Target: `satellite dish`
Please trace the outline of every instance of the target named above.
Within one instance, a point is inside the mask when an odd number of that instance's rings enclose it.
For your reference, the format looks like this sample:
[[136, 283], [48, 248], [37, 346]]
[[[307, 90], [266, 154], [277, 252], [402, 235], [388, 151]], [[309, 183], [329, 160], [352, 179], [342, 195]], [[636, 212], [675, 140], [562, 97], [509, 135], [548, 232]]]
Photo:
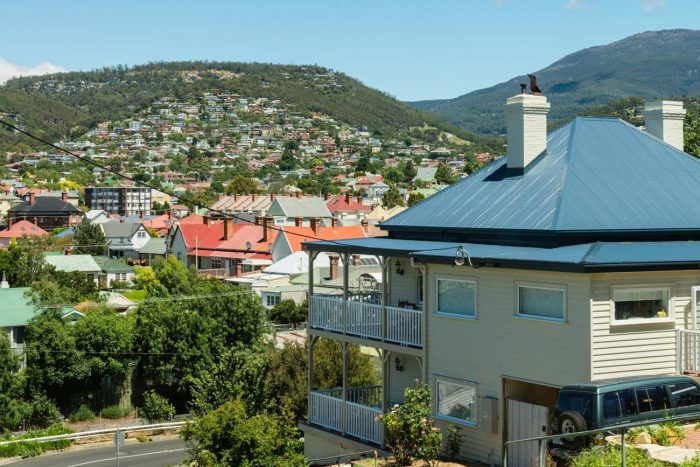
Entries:
[[252, 248], [252, 244], [249, 240], [245, 245], [247, 250], [251, 250]]

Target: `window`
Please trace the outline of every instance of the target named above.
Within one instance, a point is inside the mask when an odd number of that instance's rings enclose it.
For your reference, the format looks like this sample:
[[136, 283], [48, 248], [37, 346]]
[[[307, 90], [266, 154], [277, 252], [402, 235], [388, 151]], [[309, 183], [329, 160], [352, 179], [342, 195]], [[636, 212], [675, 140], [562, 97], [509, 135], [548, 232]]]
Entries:
[[216, 257], [212, 257], [210, 265], [212, 269], [220, 269], [224, 268], [224, 262], [223, 258]]
[[437, 403], [436, 416], [452, 419], [470, 424], [476, 425], [476, 386], [468, 383], [460, 383], [438, 379], [436, 382], [436, 399]]
[[633, 389], [628, 389], [615, 392], [604, 394], [603, 399], [603, 407], [604, 417], [607, 419], [612, 419], [633, 416], [637, 414], [637, 409]]
[[655, 411], [665, 410], [671, 407], [667, 392], [665, 386], [659, 385], [660, 386], [655, 386], [640, 388], [636, 389], [637, 400], [640, 413]]
[[556, 408], [556, 411], [559, 416], [562, 412], [575, 411], [581, 414], [588, 423], [592, 425], [593, 415], [593, 396], [589, 394], [562, 392], [559, 397]]
[[700, 389], [694, 384], [690, 382], [680, 382], [682, 383], [669, 384], [668, 387], [670, 391], [672, 401], [676, 407], [685, 407], [700, 404]]
[[147, 232], [142, 231], [138, 231], [137, 234], [137, 238], [145, 238], [147, 234], [145, 233]]
[[617, 289], [613, 290], [613, 321], [661, 319], [666, 320], [670, 319], [670, 292], [668, 288], [639, 288], [635, 289]]
[[472, 318], [476, 318], [476, 283], [471, 281], [444, 279], [437, 279], [437, 313]]
[[266, 295], [266, 306], [269, 307], [273, 307], [277, 305], [280, 301], [280, 296], [278, 295]]
[[519, 316], [533, 317], [557, 320], [565, 320], [565, 289], [550, 288], [531, 286], [517, 286], [517, 312]]

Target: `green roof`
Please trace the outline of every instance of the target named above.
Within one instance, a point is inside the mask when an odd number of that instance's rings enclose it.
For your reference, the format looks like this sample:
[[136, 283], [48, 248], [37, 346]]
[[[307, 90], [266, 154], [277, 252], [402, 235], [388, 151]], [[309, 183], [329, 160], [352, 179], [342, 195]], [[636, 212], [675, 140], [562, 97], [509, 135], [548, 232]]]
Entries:
[[141, 254], [164, 255], [166, 254], [166, 242], [165, 238], [157, 238], [151, 237], [148, 241], [142, 248], [139, 252]]
[[54, 266], [58, 271], [71, 272], [75, 271], [82, 272], [100, 272], [101, 268], [95, 261], [91, 255], [83, 254], [77, 255], [69, 255], [45, 256], [45, 259], [48, 264]]
[[114, 258], [110, 258], [106, 256], [94, 256], [93, 258], [95, 262], [103, 272], [108, 273], [129, 273], [133, 272], [133, 267], [128, 265], [122, 260]]
[[0, 303], [2, 303], [2, 307], [0, 307], [0, 327], [21, 326], [25, 325], [35, 314], [35, 307], [29, 303], [29, 298], [25, 296], [25, 292], [29, 291], [30, 287], [22, 287], [20, 288], [0, 288]]

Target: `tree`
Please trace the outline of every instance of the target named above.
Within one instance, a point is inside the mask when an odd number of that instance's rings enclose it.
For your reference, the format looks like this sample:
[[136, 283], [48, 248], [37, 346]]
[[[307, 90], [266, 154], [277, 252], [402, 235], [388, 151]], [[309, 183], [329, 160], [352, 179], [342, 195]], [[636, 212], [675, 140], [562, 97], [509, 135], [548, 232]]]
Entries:
[[425, 199], [425, 195], [423, 193], [417, 192], [411, 192], [409, 196], [407, 203], [408, 206], [410, 207]]
[[257, 467], [299, 467], [307, 465], [303, 455], [303, 450], [298, 431], [288, 418], [266, 414], [250, 414], [242, 401], [233, 399], [182, 428], [182, 437], [186, 442], [194, 462], [198, 465]]
[[288, 342], [281, 349], [273, 348], [269, 350], [269, 362], [265, 382], [265, 393], [269, 404], [283, 410], [287, 410], [293, 414], [294, 420], [301, 421], [307, 416], [308, 387], [307, 374], [308, 364], [306, 346]]
[[23, 378], [15, 374], [19, 368], [19, 357], [12, 349], [8, 335], [4, 332], [0, 332], [0, 431], [11, 430], [16, 429], [27, 415], [30, 410], [29, 404], [22, 400], [22, 392], [24, 388]]
[[[319, 339], [314, 346], [314, 363], [313, 374], [315, 387], [324, 388], [334, 388], [342, 386], [343, 363], [342, 350], [339, 342], [331, 339]], [[377, 370], [373, 367], [369, 356], [362, 353], [359, 346], [351, 343], [348, 347], [348, 364], [349, 386], [368, 386], [380, 384], [380, 376]]]
[[396, 206], [403, 206], [404, 202], [403, 198], [395, 184], [389, 184], [389, 189], [383, 194], [382, 199], [382, 203], [385, 208], [390, 209]]
[[290, 299], [280, 301], [277, 305], [276, 304], [270, 312], [270, 318], [274, 323], [281, 324], [297, 323], [302, 322], [306, 319], [306, 310], [298, 306], [294, 300]]
[[240, 175], [236, 175], [228, 185], [226, 188], [226, 195], [241, 194], [251, 194], [258, 193], [258, 189], [257, 182], [252, 178]]
[[166, 289], [169, 294], [176, 295], [187, 295], [191, 293], [192, 285], [197, 282], [196, 272], [185, 267], [185, 265], [175, 257], [171, 255], [164, 259], [159, 258], [153, 261], [152, 268], [158, 282]]
[[8, 281], [12, 287], [27, 287], [36, 281], [45, 276], [49, 268], [45, 261], [43, 252], [46, 242], [42, 239], [35, 237], [24, 238], [19, 241], [11, 241], [8, 247], [7, 251], [0, 251], [0, 273], [5, 272]]
[[406, 164], [403, 171], [404, 182], [409, 183], [411, 183], [413, 179], [416, 175], [417, 174], [417, 170], [415, 168], [413, 161], [409, 160]]
[[48, 270], [43, 277], [33, 283], [28, 294], [33, 304], [39, 307], [43, 307], [59, 309], [66, 305], [80, 303], [84, 301], [93, 301], [97, 302], [101, 300], [97, 286], [93, 278], [81, 272], [75, 271], [69, 272], [59, 271], [52, 269]]
[[296, 169], [298, 167], [298, 163], [293, 154], [292, 149], [285, 149], [278, 163], [278, 167], [280, 171], [288, 171]]
[[450, 184], [454, 183], [455, 179], [453, 171], [450, 167], [443, 163], [438, 166], [435, 176], [435, 180], [439, 183]]
[[141, 416], [146, 419], [150, 423], [160, 423], [170, 421], [171, 417], [176, 413], [174, 408], [167, 399], [156, 392], [152, 390], [144, 393], [144, 400], [143, 405], [141, 408]]
[[700, 111], [694, 113], [689, 112], [686, 114], [684, 128], [684, 150], [688, 153], [700, 158]]
[[99, 225], [85, 222], [81, 224], [76, 228], [74, 240], [77, 245], [75, 249], [76, 254], [103, 255], [107, 251], [106, 238]]

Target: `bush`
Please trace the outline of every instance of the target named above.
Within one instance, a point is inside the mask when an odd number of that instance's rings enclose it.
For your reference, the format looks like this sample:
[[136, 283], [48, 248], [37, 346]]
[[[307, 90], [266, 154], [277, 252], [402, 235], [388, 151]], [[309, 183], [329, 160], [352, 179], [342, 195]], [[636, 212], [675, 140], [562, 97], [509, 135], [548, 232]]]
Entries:
[[[582, 452], [579, 456], [573, 458], [570, 463], [571, 467], [595, 467], [616, 466], [621, 465], [621, 449], [617, 446], [608, 445], [604, 447], [595, 447], [590, 450]], [[645, 451], [631, 447], [626, 448], [626, 467], [663, 467], [668, 464], [651, 459]]]
[[104, 407], [101, 411], [101, 417], [109, 419], [118, 419], [126, 417], [130, 415], [132, 411], [132, 407], [127, 407], [123, 408], [118, 405], [109, 405], [111, 406]]
[[432, 465], [437, 458], [442, 441], [442, 435], [436, 426], [431, 415], [430, 400], [431, 400], [430, 391], [427, 385], [418, 383], [415, 387], [404, 390], [404, 403], [394, 405], [390, 411], [377, 417], [378, 421], [384, 424], [389, 435], [388, 445], [394, 455], [397, 465], [411, 465], [414, 457], [422, 459], [427, 465]]
[[42, 392], [33, 394], [31, 405], [30, 423], [34, 426], [46, 426], [54, 424], [61, 419], [61, 415], [55, 403]]
[[75, 412], [70, 415], [69, 420], [72, 422], [91, 421], [95, 419], [95, 414], [90, 408], [83, 404]]
[[270, 320], [275, 323], [279, 324], [283, 324], [303, 322], [306, 318], [306, 310], [299, 306], [291, 299], [283, 300], [273, 307], [270, 313]]
[[[69, 446], [72, 442], [71, 440], [59, 440], [61, 441], [41, 442], [23, 442], [4, 445], [0, 445], [0, 457], [33, 457], [50, 450], [57, 450], [64, 449]], [[74, 431], [59, 423], [42, 430], [32, 430], [20, 436], [14, 437], [7, 436], [0, 438], [3, 441], [15, 439], [26, 439], [45, 436], [50, 436], [71, 433]]]
[[169, 403], [168, 399], [151, 390], [144, 393], [144, 404], [140, 411], [141, 417], [145, 419], [150, 423], [158, 423], [168, 421], [175, 413], [174, 407]]
[[446, 458], [451, 461], [454, 461], [459, 454], [461, 448], [461, 444], [463, 439], [462, 429], [459, 425], [450, 424], [448, 427], [447, 442], [446, 440], [445, 452]]

